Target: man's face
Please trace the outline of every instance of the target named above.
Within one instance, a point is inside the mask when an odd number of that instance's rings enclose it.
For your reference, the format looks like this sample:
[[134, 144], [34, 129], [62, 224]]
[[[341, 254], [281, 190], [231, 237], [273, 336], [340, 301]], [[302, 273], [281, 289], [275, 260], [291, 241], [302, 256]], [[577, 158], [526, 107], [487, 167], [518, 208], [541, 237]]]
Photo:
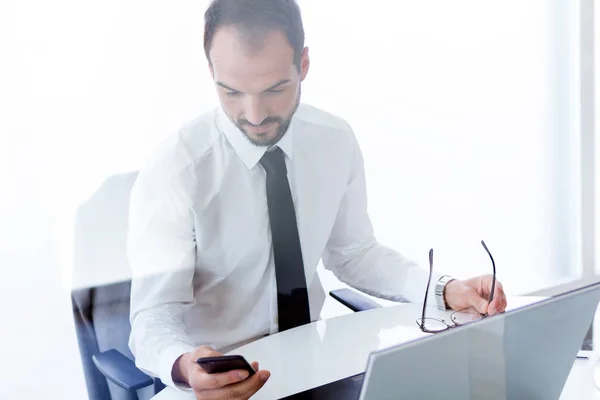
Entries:
[[269, 146], [274, 144], [283, 136], [300, 101], [300, 86], [308, 71], [309, 61], [307, 48], [303, 52], [300, 72], [295, 65], [293, 49], [282, 32], [274, 31], [266, 33], [258, 46], [251, 46], [240, 36], [240, 32], [234, 27], [225, 26], [218, 29], [214, 36], [210, 52], [211, 72], [217, 88], [217, 92], [223, 107], [228, 116], [253, 144], [260, 146]]

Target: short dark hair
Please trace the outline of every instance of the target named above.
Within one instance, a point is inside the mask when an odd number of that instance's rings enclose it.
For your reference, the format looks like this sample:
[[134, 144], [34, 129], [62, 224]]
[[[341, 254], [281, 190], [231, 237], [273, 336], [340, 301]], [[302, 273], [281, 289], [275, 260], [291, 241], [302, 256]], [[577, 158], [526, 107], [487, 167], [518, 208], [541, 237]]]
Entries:
[[266, 33], [275, 30], [283, 32], [293, 49], [294, 53], [294, 63], [299, 70], [305, 38], [300, 9], [295, 0], [212, 0], [205, 13], [204, 44], [205, 54], [210, 63], [209, 54], [216, 29], [225, 25], [234, 25], [248, 38], [249, 42], [256, 45], [263, 40]]

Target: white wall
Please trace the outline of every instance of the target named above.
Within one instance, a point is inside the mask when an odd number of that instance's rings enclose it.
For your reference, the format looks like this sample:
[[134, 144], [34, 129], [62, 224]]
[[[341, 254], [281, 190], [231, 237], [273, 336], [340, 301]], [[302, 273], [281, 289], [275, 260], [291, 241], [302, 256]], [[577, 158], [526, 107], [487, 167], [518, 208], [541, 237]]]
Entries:
[[[436, 267], [460, 277], [488, 272], [491, 267], [478, 240], [485, 239], [496, 259], [499, 277], [511, 293], [533, 290], [579, 273], [577, 131], [576, 12], [569, 1], [396, 1], [301, 0], [312, 64], [303, 92], [304, 100], [347, 118], [357, 134], [365, 156], [371, 214], [379, 239], [425, 265], [428, 248], [436, 249]], [[101, 2], [17, 0], [0, 4], [0, 45], [6, 52], [0, 70], [0, 268], [0, 310], [4, 317], [0, 337], [0, 372], [9, 384], [0, 385], [0, 398], [41, 398], [51, 386], [63, 398], [83, 398], [84, 390], [68, 298], [75, 208], [109, 175], [137, 168], [146, 154], [184, 122], [213, 106], [216, 100], [202, 50], [202, 17], [207, 1], [105, 1]], [[327, 289], [343, 286], [324, 273]]]
[[[310, 8], [306, 14], [313, 69], [304, 98], [350, 119], [365, 151], [371, 215], [381, 240], [426, 264], [427, 251], [434, 246], [438, 267], [460, 276], [489, 272], [490, 265], [478, 241], [484, 238], [498, 261], [498, 273], [511, 291], [520, 292], [551, 283], [555, 279], [577, 272], [577, 146], [576, 76], [569, 59], [574, 49], [555, 45], [576, 35], [566, 6], [548, 2], [398, 2], [395, 12], [383, 12], [386, 1], [372, 1], [368, 7], [344, 3], [345, 18], [332, 18], [341, 7], [341, 2], [326, 2], [332, 6]], [[326, 20], [328, 35], [320, 36], [324, 26]], [[553, 12], [565, 12], [560, 19]]]

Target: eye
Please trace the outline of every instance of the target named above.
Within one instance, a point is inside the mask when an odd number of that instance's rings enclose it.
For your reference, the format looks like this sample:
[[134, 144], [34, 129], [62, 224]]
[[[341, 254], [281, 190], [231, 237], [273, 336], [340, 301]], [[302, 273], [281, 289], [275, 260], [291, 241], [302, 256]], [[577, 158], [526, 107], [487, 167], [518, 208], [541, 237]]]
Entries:
[[284, 89], [271, 89], [266, 92], [270, 93], [280, 93], [284, 91]]
[[240, 95], [242, 93], [235, 91], [231, 92], [226, 92], [226, 95], [229, 97], [236, 97]]

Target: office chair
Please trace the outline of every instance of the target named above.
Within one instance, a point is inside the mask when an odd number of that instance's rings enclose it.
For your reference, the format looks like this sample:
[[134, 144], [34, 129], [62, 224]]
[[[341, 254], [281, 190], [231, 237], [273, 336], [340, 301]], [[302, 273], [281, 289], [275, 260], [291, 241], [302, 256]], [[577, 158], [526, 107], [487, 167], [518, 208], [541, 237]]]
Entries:
[[[75, 236], [74, 283], [75, 288], [71, 293], [76, 331], [89, 399], [138, 400], [150, 398], [166, 386], [159, 379], [151, 377], [138, 369], [128, 345], [131, 328], [129, 320], [130, 302], [131, 274], [126, 257], [126, 238], [128, 223], [129, 194], [137, 176], [137, 171], [109, 177], [92, 196], [77, 210]], [[332, 297], [355, 312], [376, 308], [379, 304], [351, 289], [346, 288], [330, 291]]]
[[160, 381], [145, 374], [135, 366], [133, 356], [128, 346], [128, 341], [131, 328], [129, 324], [131, 275], [125, 252], [129, 202], [129, 194], [137, 176], [137, 171], [108, 178], [77, 211], [75, 223], [75, 234], [72, 303], [76, 332], [89, 399], [138, 400], [148, 399], [165, 387]]

